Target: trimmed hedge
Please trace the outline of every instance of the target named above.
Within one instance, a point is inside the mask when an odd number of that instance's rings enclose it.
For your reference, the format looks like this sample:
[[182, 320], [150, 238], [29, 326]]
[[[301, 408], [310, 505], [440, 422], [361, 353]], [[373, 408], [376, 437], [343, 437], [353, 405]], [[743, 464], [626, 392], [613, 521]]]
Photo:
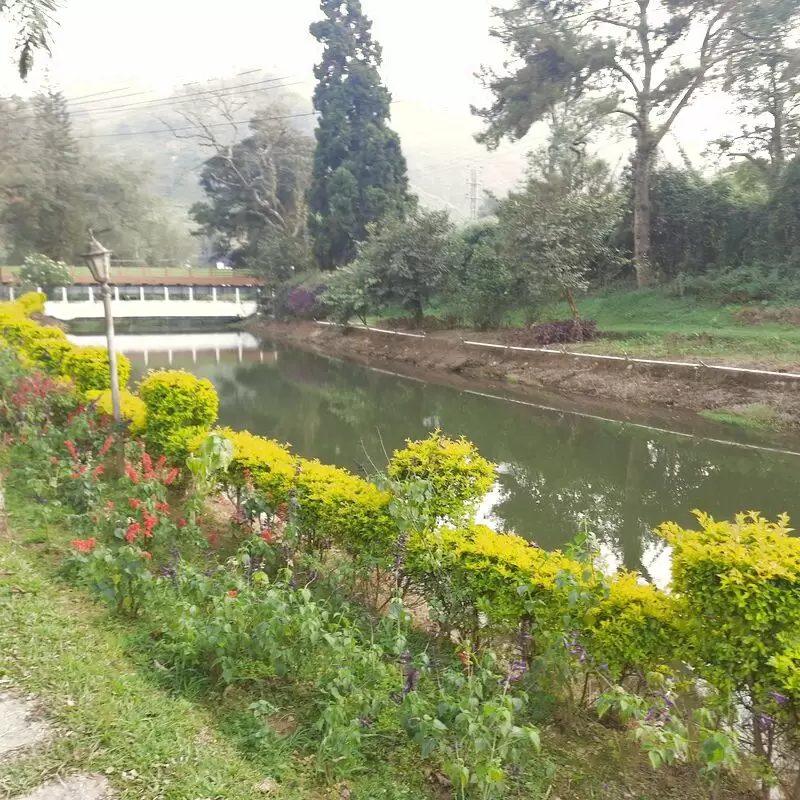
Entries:
[[191, 451], [191, 444], [199, 436], [208, 431], [217, 419], [219, 400], [213, 384], [207, 379], [201, 379], [184, 371], [151, 371], [139, 385], [139, 394], [147, 409], [147, 417], [145, 438], [149, 446], [156, 452], [165, 454], [175, 463], [183, 463]]
[[[673, 548], [672, 593], [644, 584], [636, 573], [621, 573], [606, 581], [585, 564], [557, 552], [546, 552], [518, 537], [468, 523], [413, 533], [406, 541], [393, 514], [402, 498], [342, 469], [297, 457], [286, 446], [251, 433], [222, 430], [234, 445], [234, 460], [223, 479], [232, 488], [251, 486], [275, 506], [297, 496], [297, 522], [307, 542], [373, 558], [382, 568], [400, 566], [407, 585], [444, 616], [444, 622], [479, 640], [496, 635], [510, 638], [523, 626], [536, 636], [536, 630], [555, 632], [584, 649], [586, 658], [618, 681], [633, 672], [644, 673], [680, 660], [713, 685], [746, 694], [759, 706], [788, 718], [800, 708], [800, 539], [792, 537], [787, 517], [771, 523], [754, 512], [720, 523], [698, 512], [700, 530], [686, 530], [671, 522], [658, 530]], [[139, 398], [125, 393], [126, 416], [138, 423], [146, 406], [145, 429], [148, 442], [178, 462], [204, 441], [217, 416], [218, 398], [212, 384], [184, 372], [155, 372], [142, 381]], [[437, 432], [425, 441], [412, 443], [393, 456], [388, 472], [394, 481], [429, 480], [438, 516], [463, 521], [493, 482], [493, 468], [466, 440], [450, 441]], [[50, 341], [65, 354], [64, 365], [87, 364], [87, 376], [74, 376], [85, 384], [101, 374], [100, 357], [89, 348], [63, 349], [63, 336], [29, 322], [19, 304], [0, 304], [0, 334], [17, 352], [37, 363], [45, 362]], [[107, 394], [97, 396], [98, 406], [105, 408]]]
[[[126, 390], [121, 390], [120, 395], [121, 412], [123, 420], [128, 424], [129, 433], [136, 435], [144, 431], [146, 424], [146, 408], [144, 402], [137, 396]], [[111, 389], [102, 391], [94, 390], [87, 393], [86, 400], [94, 403], [99, 414], [108, 417], [113, 416], [113, 403]]]
[[[106, 348], [100, 347], [74, 347], [64, 356], [62, 365], [65, 373], [75, 381], [78, 391], [84, 395], [92, 391], [104, 391], [110, 388], [110, 370], [108, 352]], [[131, 372], [131, 361], [119, 352], [117, 359], [119, 381], [121, 390], [127, 385]]]

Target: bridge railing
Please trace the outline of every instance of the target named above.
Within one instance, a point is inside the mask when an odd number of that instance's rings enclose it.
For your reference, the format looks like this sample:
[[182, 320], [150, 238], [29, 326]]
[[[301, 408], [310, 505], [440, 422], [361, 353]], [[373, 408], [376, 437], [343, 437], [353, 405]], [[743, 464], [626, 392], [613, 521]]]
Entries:
[[[188, 285], [174, 286], [141, 285], [129, 284], [119, 284], [112, 287], [114, 301], [118, 302], [135, 301], [139, 302], [148, 301], [228, 302], [238, 304], [257, 301], [259, 296], [258, 287]], [[58, 287], [47, 292], [48, 301], [55, 303], [64, 303], [99, 302], [101, 298], [96, 287], [85, 285], [75, 285], [67, 287]], [[15, 295], [15, 287], [6, 285], [3, 299], [13, 299]]]

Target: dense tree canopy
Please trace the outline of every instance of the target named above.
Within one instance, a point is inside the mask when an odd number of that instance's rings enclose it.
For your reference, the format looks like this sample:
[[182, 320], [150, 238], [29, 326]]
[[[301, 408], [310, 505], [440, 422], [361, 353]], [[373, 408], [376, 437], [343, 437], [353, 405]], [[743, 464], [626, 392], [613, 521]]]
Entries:
[[169, 206], [149, 190], [150, 178], [146, 170], [135, 163], [120, 163], [96, 153], [83, 153], [73, 132], [65, 101], [60, 92], [49, 90], [27, 100], [0, 97], [0, 244], [7, 262], [21, 264], [30, 253], [41, 253], [53, 259], [75, 263], [75, 258], [84, 251], [87, 226], [103, 231], [103, 242], [120, 258], [149, 263], [181, 263], [195, 253], [197, 248], [189, 236], [188, 227]]
[[318, 83], [314, 96], [314, 107], [319, 114], [312, 182], [309, 194], [309, 227], [314, 243], [314, 253], [320, 268], [332, 269], [347, 263], [355, 256], [358, 242], [365, 240], [368, 225], [388, 214], [401, 214], [408, 200], [407, 170], [398, 135], [388, 127], [391, 98], [379, 75], [382, 57], [380, 47], [372, 38], [371, 23], [363, 13], [359, 0], [322, 0], [321, 8], [326, 18], [311, 25], [311, 33], [324, 47], [322, 59], [314, 70]]
[[[630, 121], [634, 144], [633, 177], [633, 251], [638, 282], [641, 287], [653, 281], [658, 267], [652, 263], [650, 179], [658, 148], [680, 114], [705, 84], [721, 75], [722, 64], [739, 42], [752, 5], [744, 0], [711, 0], [707, 2], [644, 0], [601, 7], [590, 0], [562, 3], [557, 0], [520, 0], [513, 10], [501, 13], [497, 34], [513, 56], [506, 74], [486, 73], [485, 82], [495, 95], [492, 106], [476, 111], [488, 124], [480, 139], [493, 147], [503, 138], [521, 139], [535, 123], [550, 121], [555, 109], [580, 100], [593, 103], [596, 116], [621, 116]], [[760, 5], [765, 19], [771, 19], [771, 6], [783, 0], [764, 0]]]
[[208, 200], [192, 207], [192, 216], [212, 243], [215, 254], [228, 257], [237, 265], [257, 269], [271, 282], [287, 279], [293, 269], [303, 268], [308, 261], [306, 193], [309, 185], [313, 143], [310, 138], [294, 130], [286, 116], [273, 107], [257, 115], [250, 123], [250, 134], [243, 140], [230, 145], [219, 142], [212, 157], [206, 161], [199, 180]]

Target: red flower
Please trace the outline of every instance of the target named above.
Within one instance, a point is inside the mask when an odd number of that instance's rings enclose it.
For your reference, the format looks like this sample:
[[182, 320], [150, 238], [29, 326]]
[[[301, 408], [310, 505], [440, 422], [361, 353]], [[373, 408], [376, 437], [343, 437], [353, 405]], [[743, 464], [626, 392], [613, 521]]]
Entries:
[[166, 502], [157, 502], [155, 505], [156, 510], [163, 513], [167, 513], [169, 510], [169, 504]]
[[125, 535], [125, 539], [128, 544], [132, 544], [134, 540], [138, 537], [138, 534], [141, 529], [140, 522], [131, 522]]
[[80, 475], [84, 475], [88, 469], [86, 465], [81, 465], [78, 469], [79, 476]]
[[213, 532], [207, 535], [207, 539], [209, 546], [213, 549], [218, 549], [220, 545], [220, 536], [218, 532]]
[[150, 479], [154, 476], [153, 465], [152, 460], [149, 454], [145, 451], [142, 455], [142, 464], [146, 479]]
[[147, 559], [151, 559], [152, 557], [151, 553], [147, 552], [148, 551], [143, 551], [141, 554], [143, 558]]
[[232, 598], [236, 598], [238, 594], [238, 590], [229, 590], [227, 593], [228, 597]]
[[98, 481], [99, 477], [103, 475], [105, 469], [103, 465], [99, 465], [93, 470], [92, 475], [93, 480]]
[[162, 455], [158, 460], [156, 464], [156, 469], [159, 470], [163, 469], [166, 465], [166, 456]]
[[55, 466], [58, 466], [60, 462], [59, 461], [57, 457], [53, 456], [51, 459], [51, 464]]
[[185, 519], [180, 519], [178, 522], [178, 526], [179, 528], [183, 528], [187, 527], [188, 523]]
[[146, 538], [152, 538], [152, 532], [158, 521], [158, 518], [149, 514], [150, 513], [146, 510], [143, 511], [144, 527], [144, 534]]
[[74, 548], [78, 551], [87, 553], [91, 552], [95, 549], [97, 542], [96, 538], [93, 537], [85, 540], [73, 540], [71, 543]]
[[270, 544], [273, 540], [273, 535], [271, 529], [264, 529], [261, 534], [262, 540]]
[[467, 668], [470, 663], [470, 659], [467, 653], [463, 651], [461, 651], [456, 654], [463, 667]]
[[131, 497], [129, 501], [130, 506], [133, 510], [137, 510], [140, 508], [142, 501], [139, 499]]
[[108, 500], [106, 503], [106, 507], [109, 512], [114, 511], [115, 507], [115, 502], [112, 500]]
[[278, 508], [277, 513], [278, 518], [282, 522], [286, 522], [288, 515], [288, 507], [286, 503], [281, 503]]
[[108, 453], [114, 441], [114, 435], [109, 435], [106, 439], [104, 443], [101, 447], [99, 451], [99, 456], [103, 457]]
[[139, 484], [139, 477], [135, 469], [128, 463], [126, 466], [126, 474], [131, 480], [134, 484]]
[[71, 478], [72, 480], [76, 480], [80, 477], [78, 472], [73, 471], [71, 474]]
[[68, 450], [73, 460], [78, 461], [78, 452], [75, 444], [71, 441], [68, 440], [63, 443]]
[[169, 486], [175, 481], [179, 474], [179, 470], [177, 468], [173, 468], [166, 477], [164, 481], [164, 486]]

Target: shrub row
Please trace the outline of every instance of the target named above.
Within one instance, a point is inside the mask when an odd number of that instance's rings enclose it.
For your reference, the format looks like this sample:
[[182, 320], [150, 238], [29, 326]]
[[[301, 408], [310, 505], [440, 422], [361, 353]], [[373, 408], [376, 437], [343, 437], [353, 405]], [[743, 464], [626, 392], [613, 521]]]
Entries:
[[[395, 454], [388, 467], [389, 485], [385, 490], [340, 468], [297, 457], [288, 447], [248, 432], [221, 431], [233, 443], [234, 459], [224, 479], [228, 491], [254, 490], [275, 508], [290, 501], [307, 541], [320, 548], [330, 546], [374, 561], [377, 567], [400, 569], [408, 586], [444, 615], [445, 622], [473, 639], [514, 635], [520, 630], [552, 630], [562, 625], [564, 636], [576, 637], [587, 658], [618, 679], [632, 672], [644, 673], [662, 664], [681, 661], [718, 688], [747, 694], [759, 708], [800, 710], [800, 683], [797, 679], [800, 647], [800, 539], [791, 536], [787, 518], [771, 524], [756, 514], [742, 515], [732, 522], [719, 522], [700, 514], [698, 531], [667, 524], [658, 532], [673, 548], [673, 592], [662, 592], [628, 572], [607, 580], [586, 564], [557, 552], [546, 552], [513, 535], [497, 533], [467, 521], [476, 503], [492, 485], [495, 470], [467, 441], [450, 441], [438, 433]], [[154, 449], [180, 461], [205, 440], [217, 417], [218, 399], [212, 383], [181, 372], [155, 372], [142, 381], [139, 398], [125, 394], [126, 412]], [[36, 366], [59, 373], [54, 364], [62, 347], [49, 350], [46, 342], [64, 342], [63, 335], [27, 320], [25, 308], [37, 308], [33, 300], [0, 306], [0, 332], [4, 340]], [[83, 392], [97, 392], [102, 365], [96, 354], [72, 347], [63, 360], [80, 375]], [[438, 520], [412, 523], [413, 506], [402, 490], [417, 481], [426, 483], [425, 502]], [[100, 407], [107, 408], [107, 394], [94, 398]], [[591, 596], [581, 613], [581, 598]]]

